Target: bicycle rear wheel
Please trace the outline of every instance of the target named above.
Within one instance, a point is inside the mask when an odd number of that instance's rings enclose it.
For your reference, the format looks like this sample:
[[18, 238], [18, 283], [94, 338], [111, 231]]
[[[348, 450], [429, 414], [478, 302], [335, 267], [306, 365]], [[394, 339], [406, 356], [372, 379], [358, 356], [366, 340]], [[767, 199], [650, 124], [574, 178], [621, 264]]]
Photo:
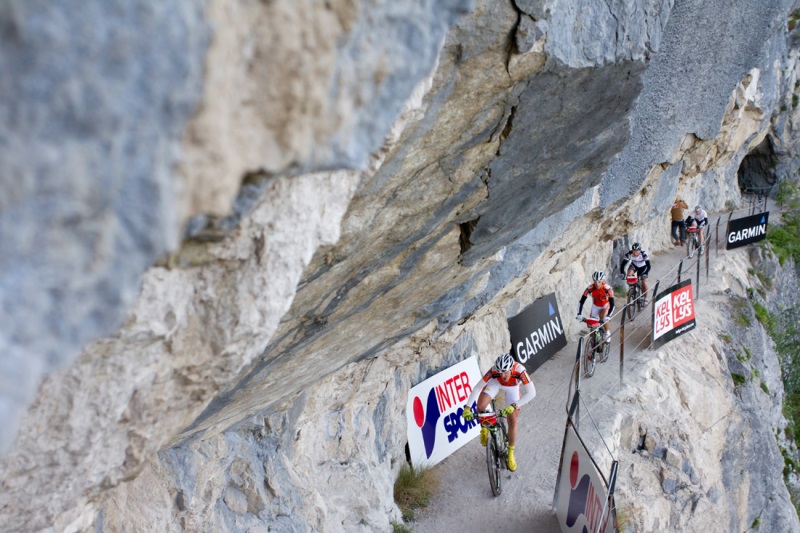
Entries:
[[594, 374], [595, 366], [595, 356], [596, 343], [595, 341], [596, 333], [591, 333], [586, 339], [583, 353], [581, 359], [583, 374], [586, 377], [590, 377]]
[[638, 305], [639, 289], [638, 285], [633, 285], [629, 287], [627, 303], [628, 303], [627, 311], [629, 320], [633, 320], [637, 313], [638, 309]]
[[694, 257], [693, 256], [698, 247], [697, 238], [694, 234], [689, 238], [688, 243], [688, 256], [690, 259]]
[[491, 489], [494, 496], [499, 496], [502, 490], [501, 486], [500, 463], [499, 452], [497, 442], [497, 432], [492, 432], [486, 448], [487, 452], [487, 465]]

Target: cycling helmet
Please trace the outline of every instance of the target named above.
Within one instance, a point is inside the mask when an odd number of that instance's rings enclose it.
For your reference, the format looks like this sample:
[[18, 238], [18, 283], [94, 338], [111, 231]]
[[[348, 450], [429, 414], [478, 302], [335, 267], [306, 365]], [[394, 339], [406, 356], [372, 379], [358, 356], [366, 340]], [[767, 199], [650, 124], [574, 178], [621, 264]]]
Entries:
[[702, 210], [702, 206], [700, 205], [696, 205], [695, 207], [695, 211], [700, 211]]
[[514, 364], [514, 360], [510, 353], [504, 353], [497, 358], [494, 365], [495, 369], [499, 372], [505, 372], [511, 370]]
[[631, 249], [635, 251], [640, 251], [642, 248], [640, 243], [636, 242], [635, 241], [632, 245]]
[[600, 271], [595, 271], [592, 276], [593, 281], [602, 281], [606, 278], [604, 272]]

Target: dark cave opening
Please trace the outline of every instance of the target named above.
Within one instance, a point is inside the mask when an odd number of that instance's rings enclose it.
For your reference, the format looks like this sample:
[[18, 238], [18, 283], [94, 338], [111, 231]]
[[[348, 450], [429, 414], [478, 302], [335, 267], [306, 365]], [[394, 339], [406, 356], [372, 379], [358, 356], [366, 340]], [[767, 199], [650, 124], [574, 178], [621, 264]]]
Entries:
[[738, 173], [738, 184], [742, 193], [752, 193], [761, 194], [768, 191], [777, 183], [778, 179], [775, 169], [777, 162], [777, 157], [774, 151], [772, 143], [768, 135], [763, 141], [746, 155], [739, 166]]

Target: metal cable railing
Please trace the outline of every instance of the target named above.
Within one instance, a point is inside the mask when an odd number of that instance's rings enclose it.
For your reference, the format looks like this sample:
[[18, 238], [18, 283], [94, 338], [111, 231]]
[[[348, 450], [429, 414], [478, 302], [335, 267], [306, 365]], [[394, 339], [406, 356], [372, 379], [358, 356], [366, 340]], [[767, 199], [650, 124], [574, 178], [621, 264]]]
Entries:
[[[584, 414], [576, 413], [576, 423], [578, 424], [588, 416], [602, 440], [593, 418], [592, 414], [610, 394], [624, 383], [623, 373], [625, 344], [624, 339], [640, 337], [633, 346], [627, 346], [632, 364], [628, 371], [632, 371], [645, 364], [647, 359], [634, 357], [642, 353], [652, 342], [652, 334], [641, 334], [646, 330], [650, 331], [652, 327], [651, 321], [639, 320], [631, 329], [631, 322], [625, 322], [630, 306], [638, 304], [639, 300], [646, 299], [647, 294], [643, 292], [637, 298], [619, 307], [609, 318], [613, 319], [620, 317], [620, 324], [610, 329], [613, 338], [621, 340], [610, 345], [609, 352], [620, 351], [620, 379], [616, 380], [593, 400], [589, 400], [581, 392], [581, 367], [580, 363], [584, 346], [589, 339], [603, 324], [597, 326], [579, 338], [578, 350], [567, 388], [568, 392], [568, 407], [575, 393], [580, 397], [580, 402], [584, 407]], [[682, 258], [656, 281], [652, 285], [648, 291], [654, 296], [661, 284], [672, 286], [691, 276], [695, 280], [695, 298], [699, 298], [702, 259], [706, 260], [706, 277], [709, 276], [710, 257], [709, 246], [712, 239], [716, 239], [715, 250], [719, 251], [719, 225], [723, 216], [718, 216], [715, 228], [708, 224], [701, 243], [703, 251], [691, 257], [687, 256]], [[642, 312], [649, 308], [651, 317], [654, 316], [655, 297]], [[610, 449], [603, 439], [604, 445], [613, 458]], [[736, 211], [732, 211], [728, 218], [732, 215]]]

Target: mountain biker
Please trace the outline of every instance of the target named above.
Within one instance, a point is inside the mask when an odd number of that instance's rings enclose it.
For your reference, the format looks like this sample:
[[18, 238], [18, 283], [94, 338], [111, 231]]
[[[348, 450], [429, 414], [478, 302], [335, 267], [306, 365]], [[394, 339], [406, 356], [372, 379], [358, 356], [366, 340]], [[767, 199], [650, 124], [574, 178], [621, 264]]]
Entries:
[[[518, 413], [521, 406], [531, 401], [536, 395], [535, 388], [524, 366], [514, 360], [510, 353], [506, 353], [499, 356], [490, 370], [482, 378], [485, 383], [484, 387], [474, 387], [461, 414], [466, 421], [471, 421], [474, 417], [470, 407], [477, 399], [477, 413], [484, 412], [491, 401], [502, 388], [508, 406], [500, 411], [508, 419], [508, 467], [511, 472], [515, 471], [517, 466], [514, 454]], [[482, 446], [486, 446], [488, 441], [488, 428], [481, 427], [480, 440]]]
[[583, 320], [582, 311], [583, 305], [589, 295], [592, 295], [593, 300], [590, 317], [599, 319], [604, 323], [605, 335], [605, 341], [610, 343], [610, 331], [609, 316], [613, 311], [615, 306], [613, 290], [609, 285], [605, 283], [605, 274], [601, 271], [595, 271], [592, 276], [593, 283], [586, 288], [580, 300], [576, 320]]
[[703, 210], [701, 205], [696, 205], [693, 213], [695, 222], [697, 222], [698, 234], [700, 245], [701, 251], [704, 245], [703, 234], [703, 228], [708, 225], [708, 216], [705, 210]]
[[621, 273], [632, 277], [634, 270], [641, 281], [643, 292], [643, 305], [647, 305], [648, 301], [646, 298], [648, 290], [648, 281], [647, 283], [648, 274], [651, 269], [651, 265], [648, 254], [642, 248], [641, 243], [635, 242], [631, 245], [631, 250], [626, 253], [623, 258]]

